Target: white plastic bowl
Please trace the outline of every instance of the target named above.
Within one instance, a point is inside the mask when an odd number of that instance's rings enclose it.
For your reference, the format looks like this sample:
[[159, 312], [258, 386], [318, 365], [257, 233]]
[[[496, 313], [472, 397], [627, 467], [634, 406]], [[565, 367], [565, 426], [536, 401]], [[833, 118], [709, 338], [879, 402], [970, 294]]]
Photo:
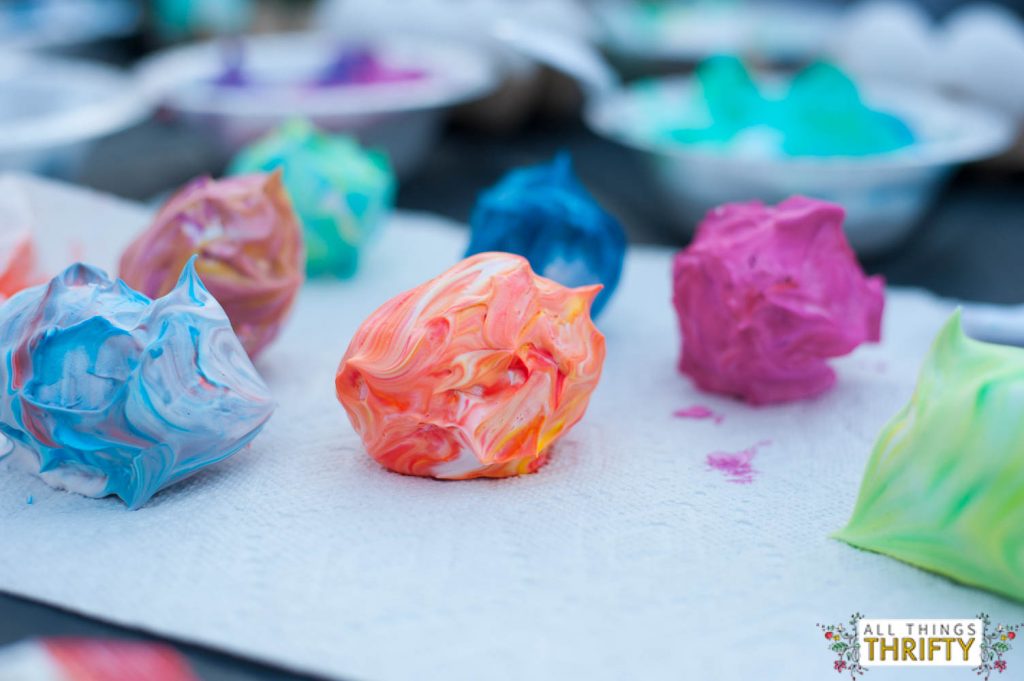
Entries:
[[78, 161], [94, 141], [103, 136], [126, 128], [147, 116], [150, 110], [148, 102], [134, 86], [133, 79], [110, 67], [82, 60], [37, 56], [28, 53], [0, 51], [0, 170], [15, 170], [65, 176], [72, 174]]
[[676, 225], [685, 236], [691, 234], [702, 217], [710, 208], [723, 203], [756, 199], [774, 203], [796, 193], [839, 203], [847, 210], [846, 231], [852, 245], [860, 254], [877, 254], [893, 248], [909, 234], [951, 171], [959, 164], [992, 156], [1006, 150], [1013, 142], [1013, 126], [1007, 118], [981, 106], [906, 87], [870, 86], [861, 91], [866, 104], [901, 117], [914, 131], [918, 142], [904, 150], [861, 157], [783, 157], [758, 148], [719, 150], [696, 146], [684, 146], [655, 138], [651, 123], [651, 82], [666, 106], [688, 106], [692, 99], [694, 83], [691, 78], [667, 78], [611, 91], [591, 101], [584, 116], [594, 132], [637, 150], [649, 162], [666, 200], [677, 215]]
[[[355, 135], [362, 143], [386, 150], [400, 176], [416, 168], [436, 140], [446, 109], [490, 92], [497, 84], [498, 76], [486, 54], [470, 47], [443, 43], [425, 36], [398, 34], [358, 39], [307, 33], [248, 37], [241, 44], [246, 72], [288, 84], [253, 87], [224, 87], [213, 82], [224, 70], [224, 44], [216, 41], [167, 50], [144, 61], [137, 70], [145, 90], [167, 108], [209, 135], [226, 158], [289, 117], [301, 116], [326, 129]], [[299, 90], [293, 84], [304, 83], [326, 66], [345, 44], [367, 47], [388, 66], [421, 70], [425, 74], [419, 79], [400, 82], [334, 86]]]

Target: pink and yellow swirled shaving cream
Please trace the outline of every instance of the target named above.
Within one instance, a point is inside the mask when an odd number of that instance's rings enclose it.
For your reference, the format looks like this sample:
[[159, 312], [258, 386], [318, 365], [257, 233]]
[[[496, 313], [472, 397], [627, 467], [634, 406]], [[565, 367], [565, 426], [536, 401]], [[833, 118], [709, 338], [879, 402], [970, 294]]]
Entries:
[[152, 298], [163, 296], [173, 289], [181, 270], [193, 255], [198, 256], [194, 266], [203, 283], [224, 309], [236, 333], [250, 357], [254, 358], [278, 335], [304, 279], [305, 259], [301, 228], [278, 171], [272, 174], [256, 174], [216, 180], [206, 177], [196, 178], [171, 198], [160, 211], [152, 225], [131, 243], [121, 257], [119, 275], [126, 283]]
[[337, 395], [371, 456], [388, 469], [404, 474], [449, 479], [512, 476], [536, 471], [546, 462], [551, 445], [581, 419], [600, 377], [605, 354], [605, 339], [591, 321], [590, 309], [600, 285], [570, 288], [534, 274], [526, 259], [512, 254], [487, 252], [467, 258], [439, 276], [386, 302], [359, 327], [335, 375]]

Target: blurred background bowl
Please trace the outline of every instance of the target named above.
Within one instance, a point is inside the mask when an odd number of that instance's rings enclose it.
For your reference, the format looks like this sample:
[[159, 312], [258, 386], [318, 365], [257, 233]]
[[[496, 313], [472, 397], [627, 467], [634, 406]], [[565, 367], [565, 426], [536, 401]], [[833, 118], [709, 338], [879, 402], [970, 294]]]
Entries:
[[[591, 102], [584, 115], [589, 126], [595, 133], [634, 149], [649, 166], [681, 234], [688, 237], [708, 210], [723, 203], [756, 199], [774, 203], [796, 193], [837, 202], [847, 210], [846, 229], [851, 243], [861, 255], [876, 255], [894, 248], [911, 232], [946, 179], [958, 165], [1002, 153], [1013, 141], [1013, 125], [1006, 116], [977, 104], [956, 100], [936, 92], [908, 87], [864, 84], [862, 96], [867, 105], [902, 118], [915, 133], [916, 142], [904, 150], [859, 157], [789, 157], [752, 147], [712, 148], [674, 143], [658, 137], [651, 122], [652, 110], [691, 103], [695, 83], [691, 77], [675, 77], [637, 82], [624, 89], [611, 91]], [[658, 92], [659, 103], [651, 103], [652, 92]]]
[[148, 103], [130, 77], [111, 67], [77, 59], [40, 56], [25, 52], [0, 52], [0, 170], [14, 170], [66, 177], [74, 173], [78, 162], [93, 143], [102, 137], [125, 129], [145, 118], [150, 110]]
[[[453, 106], [487, 94], [497, 85], [498, 76], [486, 54], [469, 46], [444, 43], [428, 36], [405, 34], [355, 38], [306, 33], [256, 36], [196, 44], [167, 50], [144, 60], [137, 70], [144, 90], [171, 113], [202, 132], [218, 149], [224, 162], [245, 145], [290, 117], [305, 117], [327, 130], [352, 134], [364, 144], [387, 151], [398, 174], [405, 177], [416, 169], [438, 139], [445, 113]], [[400, 82], [356, 83], [305, 87], [347, 47], [367, 49], [387, 67], [420, 71], [420, 78]], [[226, 71], [227, 50], [240, 50], [247, 76], [267, 82], [254, 86], [224, 86], [215, 81]]]
[[971, 97], [1010, 116], [1016, 124], [1018, 141], [1017, 148], [996, 161], [999, 165], [1024, 169], [1024, 20], [1011, 9], [986, 2], [962, 3], [938, 21], [919, 4], [908, 0], [867, 0], [856, 5], [848, 14], [830, 46], [832, 57], [858, 79], [882, 78], [918, 86], [924, 85]]

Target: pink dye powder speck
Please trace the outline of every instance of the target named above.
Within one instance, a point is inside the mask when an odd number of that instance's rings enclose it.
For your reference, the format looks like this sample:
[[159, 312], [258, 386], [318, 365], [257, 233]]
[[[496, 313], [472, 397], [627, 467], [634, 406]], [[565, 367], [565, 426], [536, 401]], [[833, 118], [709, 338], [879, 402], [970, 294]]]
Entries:
[[765, 440], [738, 452], [713, 452], [707, 455], [706, 461], [708, 466], [723, 473], [729, 482], [740, 484], [748, 484], [752, 482], [757, 472], [752, 465], [752, 460], [760, 447], [771, 445], [770, 441]]
[[717, 425], [724, 420], [724, 416], [713, 411], [708, 407], [701, 405], [696, 405], [673, 412], [673, 416], [680, 418], [685, 418], [699, 420], [712, 419]]

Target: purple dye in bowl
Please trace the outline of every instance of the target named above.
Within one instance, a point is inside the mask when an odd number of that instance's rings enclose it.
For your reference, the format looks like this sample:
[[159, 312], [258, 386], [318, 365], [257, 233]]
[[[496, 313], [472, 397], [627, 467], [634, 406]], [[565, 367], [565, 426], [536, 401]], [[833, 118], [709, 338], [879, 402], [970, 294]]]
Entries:
[[315, 82], [316, 86], [333, 86], [338, 85], [388, 83], [410, 81], [422, 78], [425, 74], [422, 70], [395, 68], [383, 63], [369, 48], [343, 48]]
[[423, 78], [427, 73], [420, 69], [398, 68], [384, 63], [371, 49], [364, 47], [347, 47], [339, 49], [334, 57], [315, 78], [289, 83], [262, 81], [246, 71], [244, 46], [238, 41], [226, 41], [222, 52], [223, 70], [212, 82], [219, 87], [251, 87], [273, 85], [292, 85], [298, 88], [326, 88], [340, 86], [409, 82]]

